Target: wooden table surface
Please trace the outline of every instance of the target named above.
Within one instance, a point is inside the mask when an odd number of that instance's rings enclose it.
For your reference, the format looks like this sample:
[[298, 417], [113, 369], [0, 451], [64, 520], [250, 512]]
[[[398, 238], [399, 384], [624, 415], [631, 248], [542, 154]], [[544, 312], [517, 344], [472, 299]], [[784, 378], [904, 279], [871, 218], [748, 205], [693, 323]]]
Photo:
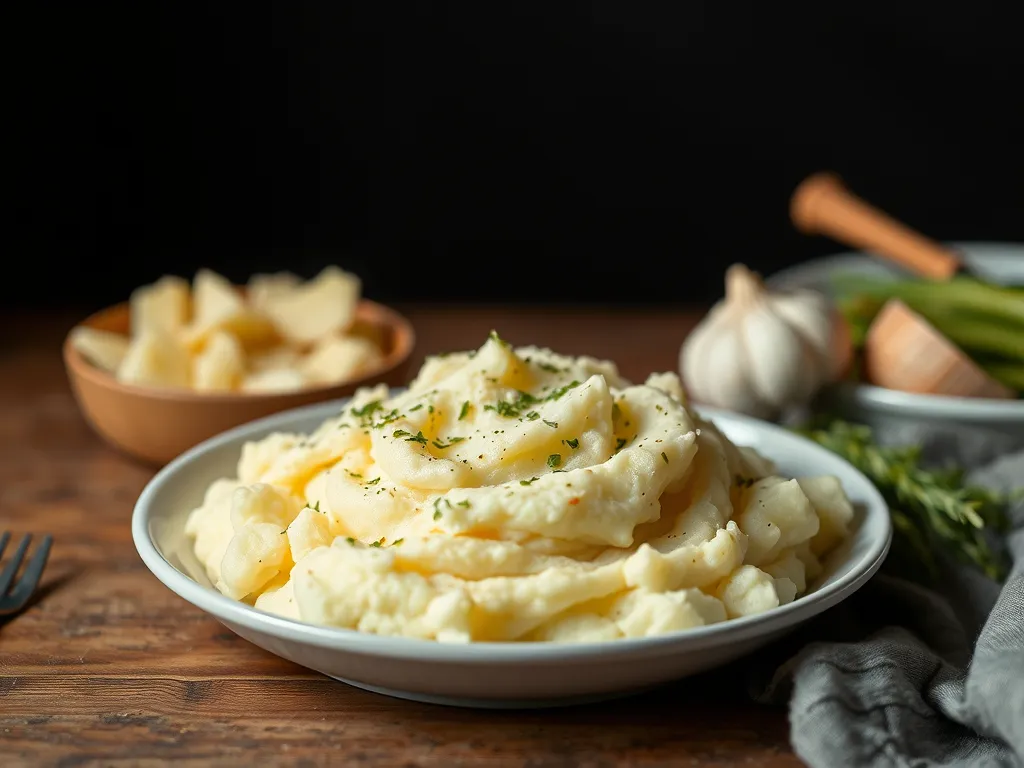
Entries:
[[[59, 355], [59, 344], [75, 317], [8, 313], [3, 319], [0, 370], [0, 531], [54, 533], [55, 543], [40, 595], [30, 609], [0, 628], [0, 766], [14, 766], [285, 765], [460, 766], [799, 766], [789, 747], [786, 711], [750, 703], [736, 667], [684, 681], [641, 696], [603, 704], [529, 712], [474, 711], [412, 703], [357, 690], [301, 668], [250, 645], [161, 585], [137, 557], [130, 536], [130, 511], [153, 469], [134, 463], [102, 443], [82, 420], [71, 397]], [[642, 380], [649, 371], [675, 369], [680, 341], [699, 316], [696, 312], [405, 307], [419, 333], [416, 368], [424, 353], [476, 347], [493, 327], [513, 343], [533, 343], [616, 360], [626, 377]]]

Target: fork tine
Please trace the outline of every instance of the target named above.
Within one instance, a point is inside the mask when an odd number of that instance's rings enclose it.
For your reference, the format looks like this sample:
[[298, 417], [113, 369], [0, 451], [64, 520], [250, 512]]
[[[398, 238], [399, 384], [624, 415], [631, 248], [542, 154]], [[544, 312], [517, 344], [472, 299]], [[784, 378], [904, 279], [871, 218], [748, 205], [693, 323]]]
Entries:
[[2, 557], [10, 538], [9, 532], [4, 532], [0, 537], [0, 559]]
[[39, 546], [27, 564], [21, 578], [10, 595], [15, 610], [20, 609], [29, 599], [38, 585], [52, 545], [52, 536], [45, 535]]
[[0, 596], [5, 595], [16, 574], [31, 540], [31, 534], [25, 534], [18, 546], [12, 558], [0, 573]]

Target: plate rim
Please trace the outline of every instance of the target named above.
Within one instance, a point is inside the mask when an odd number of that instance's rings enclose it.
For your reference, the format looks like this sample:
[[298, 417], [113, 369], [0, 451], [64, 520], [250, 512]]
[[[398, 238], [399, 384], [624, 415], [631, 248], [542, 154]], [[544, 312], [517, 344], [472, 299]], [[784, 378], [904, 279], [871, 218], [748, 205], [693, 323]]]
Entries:
[[314, 625], [266, 613], [202, 585], [175, 568], [158, 549], [149, 531], [153, 501], [168, 482], [208, 452], [245, 437], [264, 434], [301, 419], [328, 418], [352, 398], [339, 399], [287, 410], [229, 429], [187, 450], [158, 471], [145, 486], [133, 509], [131, 528], [136, 550], [151, 573], [170, 591], [220, 621], [285, 640], [337, 652], [410, 661], [464, 664], [553, 664], [560, 663], [658, 656], [707, 647], [724, 639], [739, 642], [790, 627], [828, 610], [857, 591], [877, 572], [889, 551], [894, 531], [886, 502], [872, 482], [851, 463], [804, 437], [769, 422], [716, 408], [693, 406], [702, 418], [731, 420], [749, 428], [766, 431], [781, 439], [804, 443], [830, 461], [843, 464], [857, 477], [866, 499], [857, 499], [868, 507], [862, 525], [866, 525], [868, 514], [877, 517], [885, 531], [838, 580], [783, 606], [759, 614], [649, 637], [572, 643], [503, 641], [499, 642], [444, 643], [434, 640], [378, 635], [345, 628]]
[[904, 392], [871, 384], [846, 381], [831, 385], [827, 388], [848, 399], [861, 408], [868, 407], [888, 413], [898, 413], [902, 416], [916, 416], [921, 417], [934, 416], [937, 412], [944, 417], [975, 422], [995, 422], [1000, 423], [1024, 421], [1024, 399], [969, 398], [965, 397]]

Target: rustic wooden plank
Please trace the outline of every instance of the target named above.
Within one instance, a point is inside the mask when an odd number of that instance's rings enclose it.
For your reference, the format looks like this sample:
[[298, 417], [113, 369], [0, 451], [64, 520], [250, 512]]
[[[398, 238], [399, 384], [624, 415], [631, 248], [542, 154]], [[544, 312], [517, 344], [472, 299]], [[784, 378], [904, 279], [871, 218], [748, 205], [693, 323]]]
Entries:
[[[766, 768], [797, 764], [785, 752], [785, 741], [778, 741], [750, 722], [727, 729], [708, 730], [696, 722], [660, 727], [585, 719], [569, 722], [562, 716], [545, 720], [489, 715], [485, 717], [449, 714], [423, 718], [406, 711], [389, 709], [375, 712], [373, 717], [321, 715], [305, 721], [287, 721], [280, 718], [195, 718], [172, 715], [111, 714], [98, 718], [36, 718], [19, 725], [0, 720], [0, 729], [8, 755], [15, 761], [24, 755], [40, 764], [57, 764], [52, 758], [73, 755], [64, 765], [159, 765], [171, 760], [175, 766], [234, 766], [255, 759], [260, 766], [294, 765], [399, 766], [579, 766], [715, 766], [757, 765]], [[711, 714], [727, 720], [731, 712], [720, 710]]]
[[[0, 351], [0, 529], [55, 533], [56, 541], [39, 600], [14, 621], [0, 627], [0, 761], [1, 765], [214, 766], [253, 761], [260, 765], [587, 766], [709, 765], [799, 766], [789, 749], [785, 711], [753, 706], [736, 687], [729, 669], [622, 701], [544, 712], [480, 712], [422, 705], [382, 697], [345, 686], [273, 656], [249, 644], [164, 588], [143, 566], [132, 546], [129, 524], [133, 503], [153, 472], [110, 449], [83, 422], [71, 398], [59, 355], [59, 342], [76, 318], [22, 315], [2, 318], [7, 333]], [[509, 340], [616, 360], [625, 376], [640, 381], [652, 370], [675, 369], [680, 341], [699, 313], [679, 311], [427, 307], [406, 309], [419, 334], [415, 367], [426, 353], [477, 346], [493, 327]]]

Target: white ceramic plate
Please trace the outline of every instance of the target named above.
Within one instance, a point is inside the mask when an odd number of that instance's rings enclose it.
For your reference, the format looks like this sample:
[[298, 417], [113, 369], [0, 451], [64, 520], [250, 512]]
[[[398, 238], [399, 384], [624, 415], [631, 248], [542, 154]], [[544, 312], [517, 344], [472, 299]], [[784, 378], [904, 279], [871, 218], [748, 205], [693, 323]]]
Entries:
[[[1005, 400], [952, 397], [906, 393], [866, 384], [843, 383], [826, 391], [826, 399], [845, 417], [865, 423], [880, 431], [898, 432], [912, 441], [912, 436], [927, 429], [929, 434], [945, 433], [953, 440], [967, 440], [978, 444], [965, 455], [975, 456], [980, 464], [988, 458], [1024, 448], [1024, 400]], [[766, 279], [766, 284], [778, 288], [812, 288], [831, 295], [834, 277], [842, 273], [886, 277], [905, 277], [909, 274], [881, 259], [865, 253], [847, 252], [808, 261], [773, 274]], [[997, 243], [949, 243], [951, 247], [963, 254], [966, 261], [979, 276], [996, 283], [1024, 286], [1024, 245]]]
[[826, 561], [826, 571], [807, 596], [765, 614], [656, 637], [581, 644], [517, 643], [444, 644], [431, 641], [371, 635], [349, 630], [304, 624], [255, 610], [215, 591], [194, 555], [183, 528], [189, 511], [199, 504], [207, 485], [216, 478], [233, 475], [243, 443], [276, 431], [309, 432], [341, 409], [343, 400], [284, 412], [228, 431], [189, 450], [160, 471], [145, 488], [134, 509], [132, 524], [134, 542], [146, 566], [172, 591], [213, 616], [243, 638], [286, 659], [361, 688], [413, 700], [473, 707], [529, 707], [567, 704], [622, 695], [715, 667], [751, 652], [851, 595], [879, 568], [890, 546], [891, 528], [887, 507], [875, 487], [846, 461], [801, 437], [759, 420], [702, 408], [734, 442], [754, 447], [777, 462], [781, 472], [791, 475], [835, 474], [858, 509], [855, 533]]

